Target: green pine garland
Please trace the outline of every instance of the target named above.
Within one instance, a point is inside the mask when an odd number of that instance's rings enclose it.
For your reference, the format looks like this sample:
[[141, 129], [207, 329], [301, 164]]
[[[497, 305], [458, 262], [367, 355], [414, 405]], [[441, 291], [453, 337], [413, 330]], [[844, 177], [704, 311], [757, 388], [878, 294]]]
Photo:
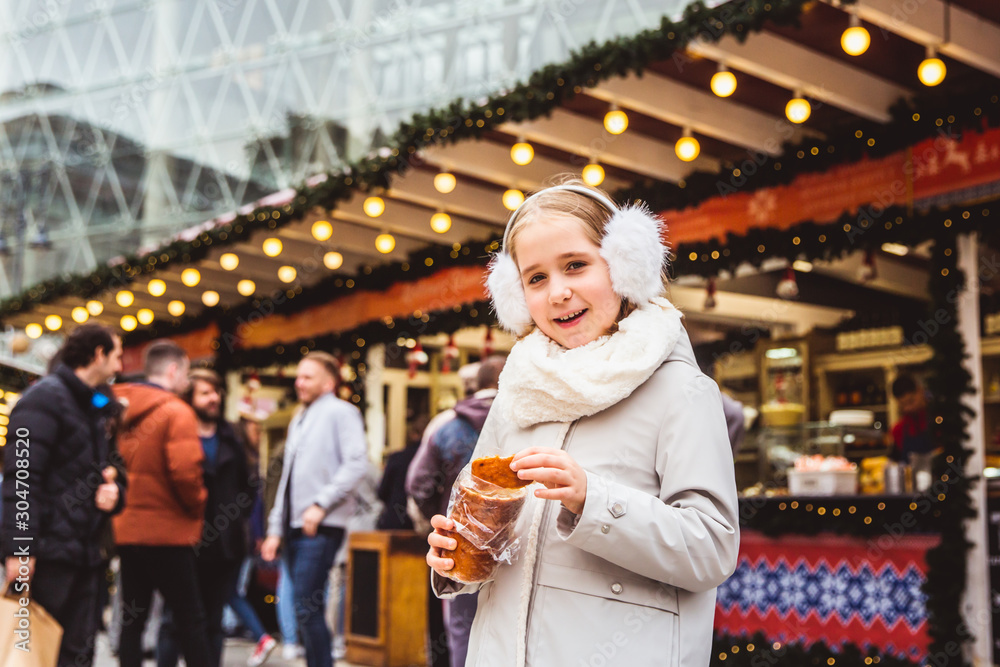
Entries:
[[443, 108], [420, 114], [401, 124], [390, 140], [388, 154], [366, 157], [333, 174], [317, 186], [300, 186], [292, 203], [281, 207], [261, 207], [235, 221], [205, 232], [191, 242], [178, 240], [144, 256], [131, 256], [115, 267], [102, 267], [85, 276], [60, 276], [35, 285], [24, 293], [0, 302], [0, 318], [63, 297], [89, 298], [108, 289], [127, 288], [137, 277], [174, 262], [193, 263], [205, 257], [213, 244], [226, 244], [246, 240], [259, 229], [275, 229], [298, 220], [315, 207], [332, 209], [358, 191], [371, 191], [389, 187], [393, 176], [401, 174], [418, 162], [420, 148], [481, 137], [501, 123], [533, 120], [549, 113], [567, 99], [609, 78], [641, 72], [651, 63], [666, 58], [695, 38], [714, 41], [728, 34], [742, 40], [768, 22], [778, 25], [795, 25], [807, 0], [738, 0], [709, 10], [701, 1], [690, 5], [676, 23], [664, 17], [659, 28], [599, 44], [589, 43], [563, 63], [546, 66], [509, 91], [495, 95], [484, 103], [456, 100]]
[[[939, 496], [946, 521], [941, 524], [941, 544], [926, 555], [929, 568], [926, 587], [931, 641], [929, 650], [932, 655], [954, 654], [954, 646], [961, 646], [972, 637], [961, 616], [961, 602], [966, 584], [966, 559], [971, 545], [965, 537], [965, 520], [975, 517], [970, 491], [976, 480], [963, 474], [971, 452], [966, 446], [968, 421], [975, 413], [962, 403], [963, 397], [974, 392], [971, 376], [963, 365], [968, 356], [964, 342], [958, 328], [956, 302], [965, 284], [965, 277], [957, 265], [956, 233], [939, 235], [934, 248], [930, 275], [931, 307], [928, 317], [942, 323], [939, 331], [928, 340], [933, 350], [927, 387], [933, 396], [928, 412], [933, 440], [944, 451], [934, 462], [933, 474], [935, 485], [946, 484]], [[949, 665], [967, 665], [962, 655], [953, 655]]]
[[832, 533], [862, 538], [875, 538], [900, 529], [916, 533], [938, 533], [942, 526], [942, 518], [950, 508], [937, 499], [938, 489], [910, 495], [860, 495], [853, 497], [806, 496], [744, 497], [740, 499], [740, 524], [742, 528], [757, 531], [769, 537], [777, 537], [785, 534], [814, 535], [821, 533]]
[[752, 228], [744, 234], [728, 233], [724, 241], [713, 240], [679, 245], [675, 250], [671, 269], [677, 276], [696, 275], [707, 277], [715, 276], [724, 271], [733, 271], [744, 262], [758, 268], [769, 257], [784, 257], [789, 259], [830, 260], [840, 258], [853, 251], [879, 248], [886, 242], [915, 246], [927, 240], [960, 231], [970, 232], [989, 229], [994, 225], [992, 216], [1000, 212], [1000, 202], [987, 202], [973, 205], [959, 205], [946, 208], [912, 212], [901, 206], [885, 208], [874, 206], [863, 207], [858, 213], [845, 213], [832, 223], [803, 222], [783, 230], [771, 228]]
[[[796, 25], [807, 0], [738, 0], [710, 9], [700, 2], [692, 3], [676, 23], [664, 17], [659, 28], [599, 44], [589, 43], [563, 63], [548, 65], [530, 75], [529, 80], [482, 103], [458, 99], [443, 108], [415, 115], [391, 136], [388, 154], [366, 157], [335, 173], [315, 186], [300, 186], [292, 203], [279, 207], [261, 207], [190, 241], [177, 240], [147, 255], [128, 257], [115, 267], [103, 266], [85, 276], [59, 276], [34, 286], [19, 295], [0, 301], [0, 318], [62, 297], [90, 298], [107, 290], [127, 288], [139, 277], [174, 262], [191, 263], [204, 259], [213, 245], [243, 241], [260, 228], [274, 230], [300, 219], [315, 207], [332, 209], [358, 192], [390, 188], [392, 178], [419, 162], [419, 151], [425, 147], [478, 138], [502, 123], [532, 120], [548, 114], [571, 97], [610, 78], [642, 73], [650, 63], [665, 60], [694, 39], [713, 42], [728, 34], [742, 41], [769, 22], [775, 25]], [[928, 92], [912, 107], [899, 103], [893, 110], [894, 122], [885, 127], [868, 121], [859, 125], [862, 137], [842, 136], [843, 145], [831, 143], [822, 150], [808, 140], [801, 146], [785, 146], [785, 157], [767, 162], [751, 176], [737, 164], [741, 177], [695, 174], [682, 187], [671, 184], [647, 182], [619, 194], [622, 198], [642, 198], [658, 210], [682, 208], [719, 194], [719, 183], [745, 191], [789, 182], [798, 174], [818, 171], [868, 155], [883, 155], [944, 131], [956, 135], [964, 130], [1000, 126], [999, 96], [943, 89]]]
[[874, 648], [864, 651], [853, 645], [845, 645], [834, 651], [821, 641], [806, 648], [799, 644], [784, 644], [765, 637], [761, 632], [751, 637], [716, 636], [713, 643], [712, 667], [873, 667], [917, 667], [917, 663], [908, 660], [882, 654]]
[[[970, 206], [954, 206], [944, 210], [909, 213], [903, 206], [884, 209], [868, 207], [855, 214], [846, 213], [833, 223], [802, 222], [788, 229], [754, 228], [743, 234], [727, 234], [726, 239], [683, 244], [675, 248], [671, 269], [675, 275], [715, 276], [745, 263], [758, 267], [768, 257], [802, 258], [808, 260], [829, 260], [839, 258], [852, 251], [878, 248], [885, 242], [916, 245], [953, 225], [956, 230], [989, 230], [993, 206], [986, 203]], [[204, 328], [213, 322], [223, 323], [234, 321], [238, 325], [254, 318], [255, 314], [275, 312], [290, 315], [359, 291], [381, 292], [393, 285], [419, 280], [448, 267], [486, 265], [490, 253], [500, 248], [498, 238], [491, 241], [429, 247], [410, 253], [406, 261], [365, 268], [354, 279], [331, 275], [307, 289], [298, 287], [251, 300], [239, 306], [207, 308], [196, 316], [166, 322], [158, 321], [151, 326], [125, 335], [128, 345], [135, 345], [163, 336], [179, 335]], [[300, 347], [298, 342], [289, 347]]]

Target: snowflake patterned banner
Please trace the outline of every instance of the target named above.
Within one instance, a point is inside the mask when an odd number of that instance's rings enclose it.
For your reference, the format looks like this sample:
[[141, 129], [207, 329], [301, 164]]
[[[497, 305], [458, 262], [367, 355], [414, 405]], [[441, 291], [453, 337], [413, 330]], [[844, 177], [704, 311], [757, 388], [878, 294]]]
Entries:
[[762, 632], [771, 640], [808, 646], [821, 640], [835, 650], [845, 642], [866, 648], [872, 645], [884, 653], [914, 660], [923, 659], [928, 648], [926, 597], [921, 588], [927, 577], [926, 552], [937, 544], [939, 537], [931, 535], [884, 536], [868, 539], [831, 535], [768, 538], [753, 531], [742, 531], [739, 563], [735, 572], [718, 590], [715, 631], [736, 637]]
[[[802, 222], [828, 223], [838, 219], [844, 212], [860, 211], [875, 219], [886, 207], [912, 205], [918, 208], [949, 205], [959, 202], [975, 200], [1000, 192], [1000, 128], [979, 133], [967, 132], [961, 136], [951, 136], [944, 130], [936, 137], [884, 157], [835, 166], [825, 172], [802, 174], [786, 185], [746, 192], [741, 189], [742, 183], [759, 170], [773, 169], [776, 158], [758, 154], [735, 166], [740, 175], [729, 181], [719, 181], [720, 195], [691, 208], [661, 213], [668, 230], [667, 240], [675, 246], [685, 243], [706, 241], [712, 238], [725, 239], [727, 233], [742, 234], [755, 227], [786, 229]], [[803, 150], [826, 150], [821, 141], [817, 146]], [[783, 160], [795, 160], [794, 155]]]

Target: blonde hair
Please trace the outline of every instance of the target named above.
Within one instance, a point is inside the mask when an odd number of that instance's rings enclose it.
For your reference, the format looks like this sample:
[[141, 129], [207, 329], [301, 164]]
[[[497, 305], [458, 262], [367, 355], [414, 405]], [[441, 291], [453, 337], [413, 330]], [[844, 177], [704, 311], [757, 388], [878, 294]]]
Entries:
[[[566, 215], [578, 221], [588, 239], [600, 247], [604, 238], [606, 226], [615, 212], [602, 203], [599, 198], [614, 200], [601, 189], [589, 186], [580, 179], [571, 175], [562, 175], [545, 184], [547, 188], [559, 185], [570, 185], [594, 192], [592, 197], [576, 191], [559, 189], [543, 190], [526, 200], [524, 204], [511, 214], [506, 235], [505, 250], [517, 264], [517, 240], [525, 228], [533, 222], [554, 214]], [[638, 306], [622, 296], [620, 310], [611, 331], [617, 331], [617, 323], [633, 312]], [[664, 296], [668, 291], [668, 277], [665, 271], [661, 271]], [[533, 324], [529, 332], [535, 328]]]
[[304, 355], [301, 361], [309, 360], [320, 364], [329, 375], [333, 378], [335, 385], [335, 391], [339, 390], [341, 379], [340, 369], [341, 370], [339, 361], [332, 354], [322, 351], [312, 351]]
[[614, 211], [609, 209], [595, 197], [601, 197], [612, 200], [608, 194], [599, 189], [588, 186], [580, 179], [573, 177], [562, 177], [545, 186], [570, 185], [583, 188], [594, 193], [594, 198], [569, 190], [554, 189], [541, 191], [536, 195], [526, 200], [524, 204], [511, 214], [510, 227], [507, 233], [507, 252], [517, 262], [516, 250], [517, 238], [526, 226], [546, 214], [564, 214], [574, 218], [580, 222], [587, 237], [596, 245], [600, 246], [604, 235], [604, 230]]

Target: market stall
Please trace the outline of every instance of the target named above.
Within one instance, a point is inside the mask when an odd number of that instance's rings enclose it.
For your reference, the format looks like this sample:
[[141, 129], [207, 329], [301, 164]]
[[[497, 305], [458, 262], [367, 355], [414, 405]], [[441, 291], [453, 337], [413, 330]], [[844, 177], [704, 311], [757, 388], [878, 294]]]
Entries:
[[[0, 319], [32, 335], [54, 314], [67, 326], [91, 318], [124, 329], [133, 364], [144, 343], [168, 335], [225, 371], [288, 367], [310, 349], [336, 350], [351, 368], [350, 400], [369, 406], [369, 432], [378, 447], [398, 435], [399, 404], [386, 399], [420, 383], [438, 387], [449, 336], [462, 329], [476, 331], [465, 358], [495, 344], [482, 282], [489, 253], [496, 250], [507, 212], [554, 174], [572, 171], [626, 199], [643, 198], [663, 214], [674, 255], [671, 299], [683, 309], [695, 343], [708, 355], [720, 384], [759, 412], [762, 424], [751, 445], [736, 453], [741, 488], [761, 487], [742, 501], [745, 544], [737, 573], [719, 592], [716, 663], [751, 663], [764, 652], [772, 665], [868, 661], [909, 665], [964, 645], [985, 660], [990, 628], [962, 622], [963, 599], [977, 612], [987, 610], [985, 540], [983, 497], [970, 481], [983, 469], [982, 429], [970, 420], [965, 397], [981, 389], [980, 346], [979, 283], [963, 279], [982, 273], [975, 239], [991, 240], [1000, 190], [1000, 117], [996, 75], [1000, 74], [1000, 11], [985, 1], [927, 2], [901, 20], [883, 0], [836, 5], [795, 0], [752, 0], [711, 8], [695, 5], [682, 17], [645, 34], [584, 48], [571, 61], [546, 67], [521, 86], [415, 117], [371, 157], [193, 229], [162, 247], [147, 248], [89, 276], [52, 280], [0, 305]], [[902, 485], [891, 495], [789, 496], [787, 471], [818, 437], [853, 464], [885, 454], [884, 433], [899, 413], [887, 389], [901, 368], [917, 368], [932, 393], [933, 437], [941, 450], [927, 488]], [[864, 431], [820, 433], [837, 408], [872, 412]], [[916, 78], [930, 45], [944, 56], [948, 75], [933, 88]], [[867, 56], [848, 55], [839, 39], [858, 23], [877, 35]], [[727, 71], [739, 84], [728, 96], [715, 89]], [[842, 599], [815, 594], [815, 586], [843, 587]], [[938, 35], [943, 11], [950, 12], [950, 38]], [[409, 356], [419, 344], [427, 357]]]

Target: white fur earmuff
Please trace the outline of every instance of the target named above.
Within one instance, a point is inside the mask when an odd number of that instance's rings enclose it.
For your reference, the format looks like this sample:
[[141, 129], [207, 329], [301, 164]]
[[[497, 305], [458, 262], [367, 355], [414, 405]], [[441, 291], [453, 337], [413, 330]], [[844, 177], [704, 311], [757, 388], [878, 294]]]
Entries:
[[495, 254], [490, 264], [487, 280], [487, 286], [499, 323], [503, 329], [516, 335], [522, 335], [532, 323], [518, 269], [513, 259], [505, 249]]
[[606, 226], [599, 253], [608, 264], [612, 286], [616, 294], [640, 306], [660, 295], [663, 287], [661, 274], [666, 261], [667, 252], [661, 240], [661, 223], [644, 203], [620, 208], [600, 193], [578, 185], [561, 185], [548, 188], [529, 197], [509, 219], [503, 239], [504, 248], [496, 253], [490, 264], [487, 280], [487, 286], [500, 326], [517, 336], [525, 334], [532, 323], [518, 269], [507, 249], [508, 233], [526, 203], [541, 194], [554, 190], [567, 190], [595, 199], [613, 212]]
[[620, 208], [613, 214], [606, 226], [599, 255], [608, 263], [612, 286], [616, 294], [636, 304], [641, 305], [660, 295], [663, 290], [662, 274], [666, 256], [666, 250], [661, 241], [661, 223], [644, 203]]

